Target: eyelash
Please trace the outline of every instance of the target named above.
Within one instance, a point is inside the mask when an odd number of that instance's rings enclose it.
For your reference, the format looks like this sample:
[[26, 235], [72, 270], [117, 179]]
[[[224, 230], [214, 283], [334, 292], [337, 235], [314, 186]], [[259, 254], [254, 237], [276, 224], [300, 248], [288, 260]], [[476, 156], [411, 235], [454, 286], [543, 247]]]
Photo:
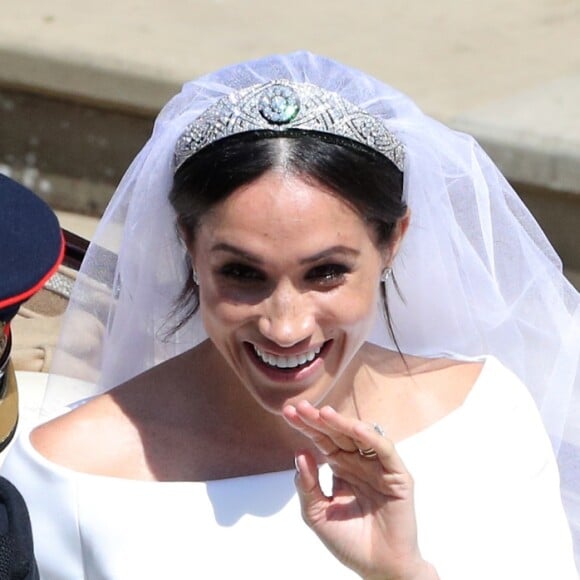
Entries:
[[255, 268], [241, 264], [231, 263], [233, 264], [227, 264], [221, 268], [220, 267], [219, 274], [224, 277], [232, 279], [241, 282], [253, 282], [266, 280], [264, 274], [259, 270]]
[[[305, 279], [309, 282], [317, 282], [322, 285], [335, 285], [341, 282], [351, 270], [347, 265], [332, 263], [313, 267], [306, 274]], [[254, 267], [236, 263], [232, 263], [221, 267], [218, 272], [222, 277], [230, 279], [236, 282], [249, 284], [266, 281], [267, 277], [264, 273]]]
[[308, 273], [306, 277], [309, 280], [317, 280], [322, 283], [331, 284], [335, 284], [341, 281], [345, 278], [346, 274], [350, 273], [350, 269], [346, 266], [341, 264], [324, 264], [324, 265], [313, 267]]

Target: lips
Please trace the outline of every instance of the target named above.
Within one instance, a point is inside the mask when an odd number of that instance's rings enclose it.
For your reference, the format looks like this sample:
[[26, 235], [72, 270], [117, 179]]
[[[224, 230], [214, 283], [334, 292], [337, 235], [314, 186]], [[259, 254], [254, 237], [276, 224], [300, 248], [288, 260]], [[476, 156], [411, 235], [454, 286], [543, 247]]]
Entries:
[[264, 364], [276, 369], [294, 369], [311, 363], [320, 353], [322, 349], [322, 346], [317, 347], [308, 351], [302, 353], [286, 356], [276, 355], [272, 353], [265, 352], [255, 345], [252, 345], [255, 353]]

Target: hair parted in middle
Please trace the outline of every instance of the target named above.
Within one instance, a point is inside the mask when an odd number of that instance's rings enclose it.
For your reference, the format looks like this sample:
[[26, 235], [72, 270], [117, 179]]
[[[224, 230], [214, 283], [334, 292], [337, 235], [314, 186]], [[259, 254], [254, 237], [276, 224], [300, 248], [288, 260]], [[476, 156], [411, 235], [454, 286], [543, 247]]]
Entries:
[[[382, 248], [388, 244], [397, 223], [406, 213], [407, 207], [403, 199], [403, 173], [387, 158], [366, 147], [348, 140], [321, 134], [288, 131], [283, 134], [257, 131], [238, 134], [217, 141], [190, 157], [176, 172], [169, 198], [176, 213], [179, 232], [188, 247], [194, 242], [197, 229], [205, 214], [239, 188], [256, 180], [269, 171], [282, 171], [316, 185], [341, 198], [357, 212], [376, 231], [376, 244]], [[176, 310], [181, 316], [176, 329], [186, 323], [199, 309], [199, 288], [194, 284], [190, 274], [182, 291]], [[382, 284], [383, 301], [388, 320], [385, 284]]]

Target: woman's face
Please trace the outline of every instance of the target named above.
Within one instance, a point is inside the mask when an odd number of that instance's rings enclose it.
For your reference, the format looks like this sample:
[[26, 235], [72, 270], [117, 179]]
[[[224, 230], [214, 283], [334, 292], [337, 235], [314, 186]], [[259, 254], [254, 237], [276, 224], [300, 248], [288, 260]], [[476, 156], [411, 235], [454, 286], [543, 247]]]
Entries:
[[373, 323], [378, 297], [380, 272], [391, 261], [388, 249], [381, 250], [375, 245], [373, 231], [347, 203], [317, 185], [308, 184], [299, 178], [272, 171], [238, 190], [203, 217], [190, 252], [199, 277], [201, 314], [209, 337], [257, 402], [270, 411], [279, 413], [286, 404], [305, 399], [317, 405], [330, 393], [348, 364], [364, 342]]

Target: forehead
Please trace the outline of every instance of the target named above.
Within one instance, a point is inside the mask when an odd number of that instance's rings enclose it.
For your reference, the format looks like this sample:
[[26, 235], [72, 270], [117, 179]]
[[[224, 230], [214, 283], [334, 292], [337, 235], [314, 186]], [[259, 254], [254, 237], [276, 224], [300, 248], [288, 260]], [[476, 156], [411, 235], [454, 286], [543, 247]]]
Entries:
[[257, 235], [295, 240], [300, 239], [306, 234], [311, 240], [323, 229], [326, 236], [331, 232], [340, 237], [351, 235], [368, 235], [367, 225], [357, 211], [339, 195], [310, 180], [278, 171], [273, 171], [265, 174], [253, 182], [238, 189], [209, 212], [201, 222], [201, 229], [214, 235], [247, 231]]

